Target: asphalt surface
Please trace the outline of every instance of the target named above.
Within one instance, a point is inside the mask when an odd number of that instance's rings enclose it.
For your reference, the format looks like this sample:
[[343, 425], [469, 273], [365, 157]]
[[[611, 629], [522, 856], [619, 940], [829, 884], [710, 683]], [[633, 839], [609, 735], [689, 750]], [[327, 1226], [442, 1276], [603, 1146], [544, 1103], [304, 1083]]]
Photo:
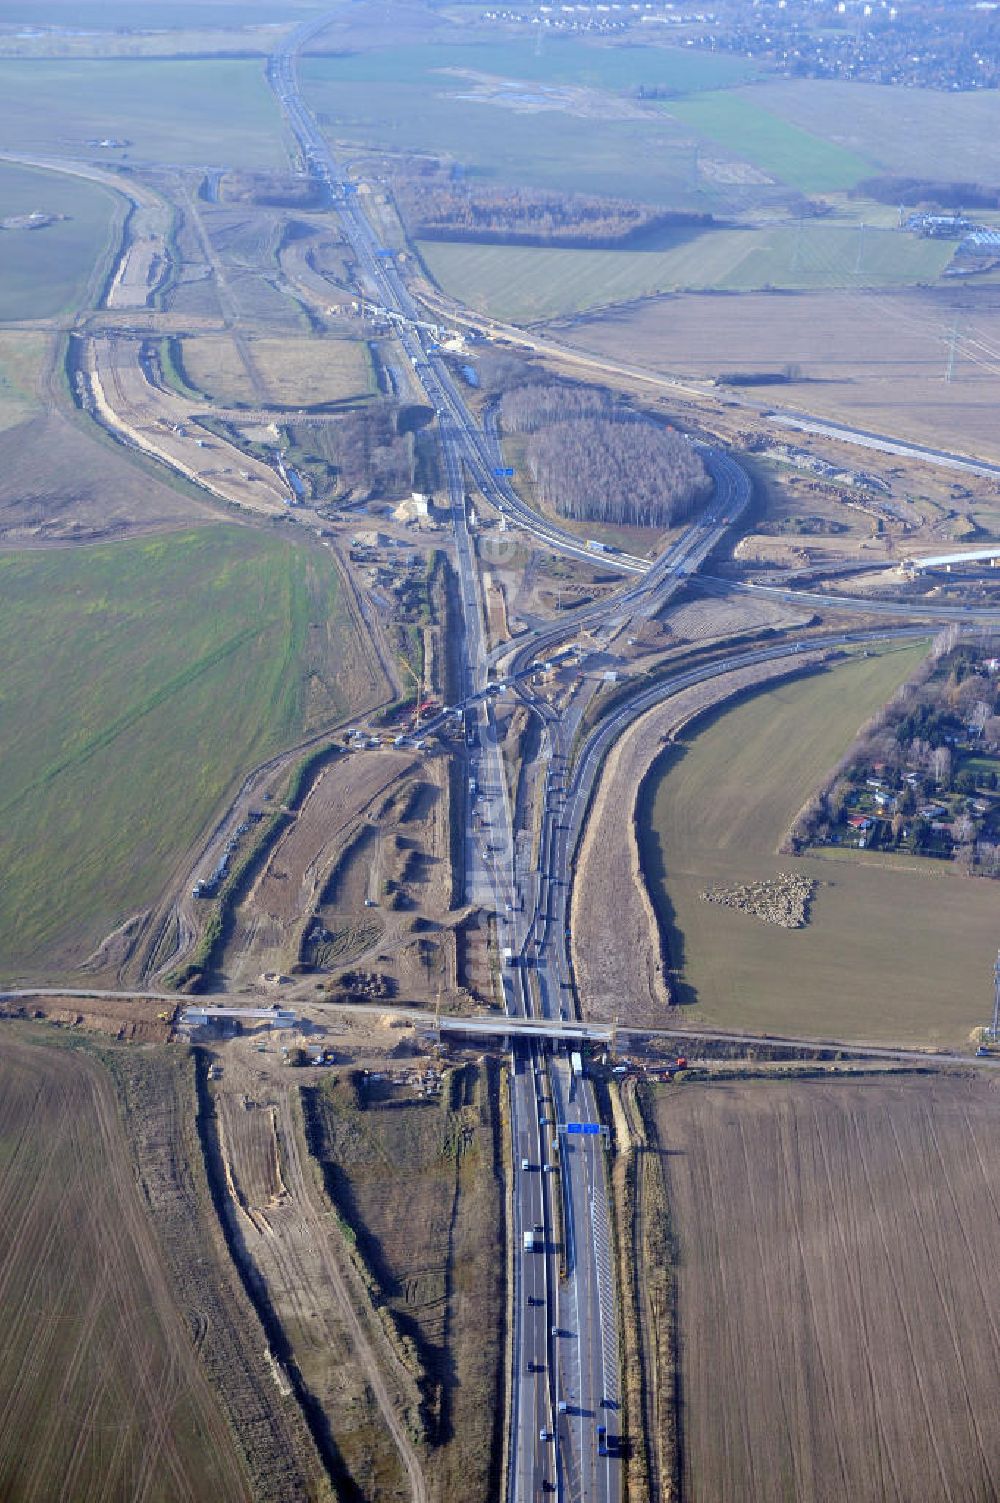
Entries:
[[822, 591], [723, 579], [702, 575], [698, 582], [699, 589], [716, 594], [748, 594], [813, 609], [898, 620], [922, 620], [933, 623], [968, 625], [994, 624], [1000, 621], [1000, 607], [955, 605], [941, 604], [925, 600], [912, 601], [862, 597], [840, 596]]
[[[550, 1061], [540, 1045], [519, 1045], [513, 1050], [510, 1109], [515, 1141], [515, 1354], [509, 1478], [512, 1503], [530, 1503], [549, 1492], [567, 1498], [614, 1503], [620, 1492], [619, 1464], [598, 1456], [595, 1418], [617, 1395], [617, 1320], [607, 1241], [609, 1218], [603, 1161], [599, 1154], [565, 1156], [565, 1204], [576, 1209], [570, 1249], [560, 1248], [555, 1217], [556, 1158], [542, 1095]], [[324, 23], [319, 16], [298, 29], [269, 64], [268, 75], [312, 172], [326, 183], [373, 299], [395, 313], [399, 342], [438, 416], [456, 550], [456, 567], [464, 640], [464, 713], [470, 755], [466, 815], [466, 898], [496, 911], [506, 921], [511, 945], [521, 948], [529, 919], [518, 889], [509, 800], [490, 699], [484, 694], [489, 674], [480, 583], [467, 521], [463, 466], [490, 501], [535, 536], [565, 552], [592, 557], [584, 545], [533, 515], [493, 471], [501, 468], [496, 441], [482, 432], [468, 411], [393, 263], [383, 256], [356, 197], [341, 177], [321, 135], [298, 95], [294, 54]], [[569, 1431], [569, 1413], [559, 1414], [561, 1375], [556, 1345], [573, 1341], [579, 1358], [571, 1378], [575, 1426]], [[532, 992], [521, 971], [511, 966], [504, 980], [509, 1010], [523, 1015], [534, 1008]], [[571, 1301], [576, 1329], [573, 1337], [553, 1336], [560, 1300]], [[617, 556], [621, 572], [647, 573], [648, 563]], [[574, 1105], [597, 1119], [588, 1091], [575, 1093]], [[558, 1109], [566, 1110], [567, 1093], [560, 1089]], [[525, 1156], [535, 1168], [523, 1172], [519, 1166]], [[534, 1246], [524, 1248], [526, 1230]]]
[[[579, 749], [572, 771], [567, 761], [597, 680], [581, 682], [563, 713], [533, 695], [528, 684], [532, 662], [579, 624], [589, 624], [599, 643], [657, 613], [700, 568], [747, 505], [751, 489], [745, 473], [721, 451], [701, 448], [715, 488], [705, 509], [655, 562], [593, 548], [526, 508], [505, 474], [495, 425], [476, 423], [437, 348], [434, 327], [424, 318], [390, 257], [379, 245], [352, 184], [339, 174], [330, 150], [297, 91], [295, 54], [329, 19], [321, 14], [297, 29], [269, 62], [268, 75], [312, 174], [328, 188], [372, 302], [392, 320], [405, 358], [437, 413], [455, 544], [465, 678], [461, 696], [470, 771], [466, 795], [466, 899], [496, 913], [501, 946], [511, 957], [502, 967], [508, 1012], [556, 1020], [575, 1014], [568, 919], [573, 857], [605, 750], [631, 719], [678, 689], [747, 663], [795, 655], [789, 644], [728, 659], [661, 680], [604, 719]], [[591, 1084], [574, 1073], [564, 1046], [522, 1041], [512, 1047], [510, 1110], [514, 1171], [514, 1362], [509, 1453], [509, 1503], [532, 1503], [548, 1494], [582, 1503], [617, 1503], [621, 1490], [618, 1310], [612, 1264], [608, 1182], [599, 1118]], [[480, 579], [468, 525], [466, 483], [470, 481], [509, 521], [562, 553], [594, 560], [634, 580], [612, 603], [567, 615], [514, 651], [506, 677], [539, 721], [541, 751], [532, 772], [544, 808], [537, 845], [528, 828], [516, 830], [495, 724]], [[874, 637], [846, 634], [844, 643]]]

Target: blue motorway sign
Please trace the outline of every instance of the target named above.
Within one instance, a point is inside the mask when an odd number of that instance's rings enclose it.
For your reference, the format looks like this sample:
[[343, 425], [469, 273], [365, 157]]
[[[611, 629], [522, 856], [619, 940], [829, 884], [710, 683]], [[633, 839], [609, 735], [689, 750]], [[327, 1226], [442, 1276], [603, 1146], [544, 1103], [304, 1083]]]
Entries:
[[514, 475], [515, 471], [513, 467], [501, 467], [493, 469], [493, 473], [495, 477], [510, 477]]
[[566, 1124], [566, 1130], [567, 1134], [597, 1135], [601, 1132], [600, 1124], [587, 1122], [581, 1123], [571, 1122]]

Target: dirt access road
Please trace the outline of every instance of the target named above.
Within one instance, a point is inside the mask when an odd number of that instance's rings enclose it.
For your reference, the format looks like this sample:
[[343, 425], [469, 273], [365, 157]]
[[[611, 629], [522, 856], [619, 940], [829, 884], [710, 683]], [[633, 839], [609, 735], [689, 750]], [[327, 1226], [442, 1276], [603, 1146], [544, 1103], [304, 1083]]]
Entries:
[[421, 1461], [406, 1429], [405, 1414], [419, 1403], [414, 1383], [402, 1368], [380, 1328], [368, 1294], [348, 1256], [339, 1225], [308, 1164], [296, 1083], [257, 1062], [249, 1044], [223, 1050], [224, 1078], [211, 1086], [218, 1108], [219, 1146], [229, 1190], [228, 1216], [246, 1260], [267, 1288], [269, 1300], [286, 1334], [292, 1356], [310, 1392], [322, 1410], [337, 1454], [332, 1469], [342, 1469], [341, 1484], [353, 1478], [370, 1496], [411, 1497], [414, 1503], [428, 1503]]

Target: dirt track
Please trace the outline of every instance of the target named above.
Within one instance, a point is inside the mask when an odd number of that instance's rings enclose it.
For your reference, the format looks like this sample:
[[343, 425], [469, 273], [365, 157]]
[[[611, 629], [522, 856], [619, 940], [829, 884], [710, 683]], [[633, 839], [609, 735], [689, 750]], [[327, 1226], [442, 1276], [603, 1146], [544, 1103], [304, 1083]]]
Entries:
[[340, 847], [355, 821], [391, 785], [419, 764], [416, 758], [405, 753], [386, 750], [373, 755], [362, 753], [340, 758], [323, 771], [304, 802], [294, 824], [278, 843], [247, 901], [259, 912], [287, 924], [303, 916], [315, 902], [333, 852]]
[[304, 1147], [295, 1083], [255, 1080], [228, 1057], [225, 1082], [218, 1087], [220, 1143], [231, 1194], [230, 1215], [248, 1260], [266, 1282], [268, 1297], [285, 1330], [294, 1359], [312, 1395], [322, 1407], [343, 1472], [361, 1485], [365, 1495], [426, 1501], [421, 1464], [407, 1431], [403, 1415], [418, 1402], [415, 1390], [377, 1329], [367, 1296], [349, 1259]]
[[139, 365], [139, 349], [134, 341], [101, 334], [89, 342], [87, 380], [95, 413], [105, 426], [217, 497], [258, 513], [274, 516], [286, 514], [288, 494], [274, 469], [197, 426], [194, 419], [200, 405], [149, 383]]
[[[657, 919], [643, 881], [635, 828], [635, 807], [641, 780], [665, 743], [696, 715], [754, 685], [788, 676], [788, 662], [779, 661], [746, 668], [689, 688], [640, 718], [620, 739], [609, 756], [599, 782], [580, 851], [573, 888], [571, 929], [574, 966], [585, 1017], [633, 1023], [662, 1021], [671, 1001]], [[804, 653], [795, 660], [796, 671], [820, 660], [821, 654]]]
[[286, 971], [296, 962], [302, 925], [315, 908], [333, 864], [389, 788], [417, 764], [414, 757], [388, 750], [375, 753], [356, 753], [336, 759], [320, 775], [288, 830], [278, 841], [238, 912], [236, 930], [226, 956], [225, 969], [231, 984], [253, 984], [264, 971]]

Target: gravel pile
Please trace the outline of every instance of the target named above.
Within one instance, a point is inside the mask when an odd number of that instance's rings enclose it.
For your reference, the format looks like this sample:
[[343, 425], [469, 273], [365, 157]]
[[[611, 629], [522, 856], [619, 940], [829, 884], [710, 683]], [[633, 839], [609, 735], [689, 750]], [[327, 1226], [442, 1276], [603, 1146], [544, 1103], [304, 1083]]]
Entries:
[[772, 879], [726, 887], [716, 887], [700, 893], [702, 900], [730, 907], [766, 922], [788, 928], [801, 928], [808, 922], [810, 902], [816, 886], [815, 881], [796, 874], [782, 872]]

